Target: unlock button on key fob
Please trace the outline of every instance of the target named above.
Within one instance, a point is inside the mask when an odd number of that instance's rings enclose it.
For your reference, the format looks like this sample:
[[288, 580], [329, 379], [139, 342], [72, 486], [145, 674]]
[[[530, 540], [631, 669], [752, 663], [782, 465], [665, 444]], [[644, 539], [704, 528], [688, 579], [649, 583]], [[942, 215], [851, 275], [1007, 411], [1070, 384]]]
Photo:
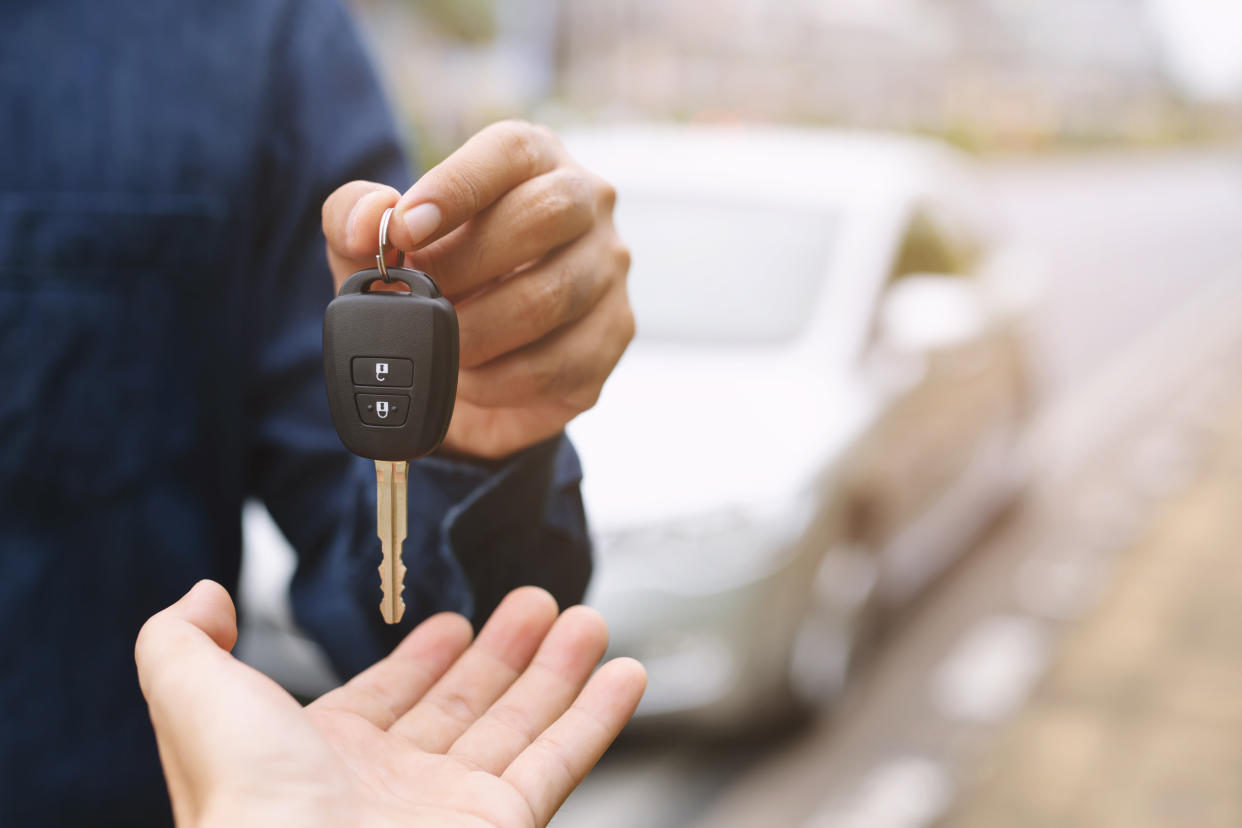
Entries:
[[355, 357], [352, 361], [352, 378], [355, 385], [399, 387], [408, 388], [413, 385], [413, 363], [410, 359], [383, 357]]
[[410, 405], [410, 397], [403, 395], [356, 394], [357, 405], [359, 416], [362, 422], [369, 425], [398, 427], [405, 423]]

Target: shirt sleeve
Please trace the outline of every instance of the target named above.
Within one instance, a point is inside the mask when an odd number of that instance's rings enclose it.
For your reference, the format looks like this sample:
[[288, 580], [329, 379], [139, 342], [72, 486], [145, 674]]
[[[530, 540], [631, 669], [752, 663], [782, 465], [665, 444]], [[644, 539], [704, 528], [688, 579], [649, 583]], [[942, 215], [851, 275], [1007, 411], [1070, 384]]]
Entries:
[[581, 471], [573, 448], [563, 434], [497, 463], [465, 462], [432, 456], [411, 464], [409, 488], [409, 530], [402, 557], [407, 567], [404, 621], [389, 628], [381, 619], [374, 465], [345, 451], [331, 423], [322, 373], [322, 315], [333, 294], [320, 223], [320, 206], [334, 188], [353, 179], [380, 180], [403, 190], [411, 180], [383, 94], [350, 18], [334, 0], [293, 1], [274, 57], [264, 147], [255, 176], [258, 225], [251, 316], [253, 361], [246, 404], [248, 423], [248, 491], [262, 499], [299, 556], [290, 594], [296, 621], [322, 644], [341, 675], [351, 676], [386, 654], [414, 624], [437, 611], [463, 612], [478, 626], [505, 593], [522, 584], [547, 587], [563, 606], [581, 600], [590, 572], [590, 547], [579, 487]]

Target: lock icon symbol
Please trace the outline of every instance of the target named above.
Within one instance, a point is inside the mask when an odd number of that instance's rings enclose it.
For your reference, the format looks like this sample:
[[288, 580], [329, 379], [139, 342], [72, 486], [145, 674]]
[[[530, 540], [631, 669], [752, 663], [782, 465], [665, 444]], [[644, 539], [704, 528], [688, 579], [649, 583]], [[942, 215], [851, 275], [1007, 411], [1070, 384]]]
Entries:
[[388, 401], [382, 400], [376, 402], [377, 416], [382, 419], [387, 418], [390, 410]]
[[377, 362], [375, 366], [376, 378], [377, 382], [384, 382], [389, 371], [389, 364], [385, 362]]

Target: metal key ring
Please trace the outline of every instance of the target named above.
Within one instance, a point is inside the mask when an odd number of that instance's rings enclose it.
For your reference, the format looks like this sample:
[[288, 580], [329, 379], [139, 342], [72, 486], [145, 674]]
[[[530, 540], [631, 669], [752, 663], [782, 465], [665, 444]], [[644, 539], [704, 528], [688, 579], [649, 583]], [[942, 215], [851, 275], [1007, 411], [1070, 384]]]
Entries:
[[377, 268], [385, 283], [391, 283], [392, 279], [389, 274], [385, 259], [387, 251], [392, 246], [388, 239], [388, 227], [394, 208], [390, 207], [384, 212], [380, 223], [378, 239], [379, 244], [376, 258]]

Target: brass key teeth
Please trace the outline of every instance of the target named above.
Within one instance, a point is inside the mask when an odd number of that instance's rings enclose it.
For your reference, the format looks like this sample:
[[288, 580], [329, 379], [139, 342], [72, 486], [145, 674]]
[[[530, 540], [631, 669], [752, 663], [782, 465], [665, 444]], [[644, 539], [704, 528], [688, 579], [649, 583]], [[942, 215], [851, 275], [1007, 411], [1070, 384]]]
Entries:
[[393, 624], [400, 622], [404, 613], [405, 605], [401, 596], [406, 569], [402, 563], [399, 555], [393, 555], [394, 566], [389, 566], [387, 560], [378, 567], [381, 578], [381, 584], [382, 598], [380, 604], [381, 613], [386, 623]]

